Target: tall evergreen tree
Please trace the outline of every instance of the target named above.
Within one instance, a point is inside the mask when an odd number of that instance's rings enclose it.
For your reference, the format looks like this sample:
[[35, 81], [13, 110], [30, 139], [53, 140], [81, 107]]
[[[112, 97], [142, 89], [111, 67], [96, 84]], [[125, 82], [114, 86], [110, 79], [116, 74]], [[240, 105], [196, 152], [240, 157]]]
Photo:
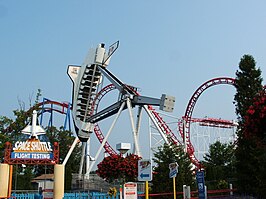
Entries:
[[235, 102], [238, 119], [239, 126], [237, 132], [238, 138], [237, 142], [236, 157], [236, 163], [238, 183], [238, 188], [241, 192], [254, 194], [255, 192], [254, 187], [257, 183], [256, 176], [260, 175], [258, 172], [258, 155], [256, 149], [257, 145], [250, 137], [244, 136], [246, 118], [249, 108], [253, 103], [254, 98], [261, 92], [263, 88], [262, 83], [261, 70], [258, 68], [256, 68], [256, 63], [254, 59], [251, 55], [244, 55], [241, 59], [239, 65], [239, 69], [236, 73], [236, 80], [235, 84], [236, 88]]
[[175, 145], [171, 145], [165, 144], [161, 147], [160, 146], [158, 150], [154, 155], [154, 159], [153, 159], [156, 165], [155, 164], [153, 179], [152, 192], [155, 193], [160, 193], [173, 192], [173, 180], [169, 178], [169, 164], [174, 162], [178, 163], [179, 167], [178, 168], [178, 173], [176, 179], [176, 190], [178, 191], [182, 191], [183, 185], [185, 185], [194, 186], [194, 182], [193, 178], [191, 161], [190, 160], [188, 154], [185, 153], [183, 147]]
[[261, 70], [258, 68], [256, 68], [256, 63], [252, 55], [244, 55], [241, 59], [239, 65], [239, 70], [236, 71], [235, 85], [236, 89], [236, 93], [234, 97], [236, 108], [236, 113], [238, 117], [239, 122], [242, 123], [246, 114], [246, 112], [249, 107], [252, 103], [254, 96], [263, 89], [262, 82], [263, 80], [261, 76]]

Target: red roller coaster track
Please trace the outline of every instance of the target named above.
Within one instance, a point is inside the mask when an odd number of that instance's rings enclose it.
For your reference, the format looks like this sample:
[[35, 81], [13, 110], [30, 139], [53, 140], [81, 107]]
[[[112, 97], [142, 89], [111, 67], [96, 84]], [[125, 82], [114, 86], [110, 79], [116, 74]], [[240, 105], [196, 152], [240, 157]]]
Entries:
[[[223, 120], [218, 120], [213, 118], [209, 118], [199, 119], [192, 118], [192, 113], [195, 106], [196, 102], [200, 96], [204, 91], [210, 87], [217, 85], [224, 84], [234, 85], [236, 81], [232, 78], [224, 77], [215, 78], [208, 81], [203, 84], [195, 91], [190, 100], [186, 109], [185, 115], [183, 118], [184, 123], [181, 126], [181, 123], [178, 124], [181, 136], [186, 138], [187, 142], [187, 151], [193, 164], [197, 167], [200, 167], [200, 163], [195, 156], [194, 152], [194, 148], [190, 140], [190, 126], [191, 122], [201, 122], [202, 125], [209, 125], [209, 126], [226, 128], [235, 125], [231, 121]], [[168, 139], [169, 143], [176, 144], [180, 144], [180, 142], [166, 123], [160, 115], [155, 110], [152, 106], [148, 106], [149, 109], [157, 122], [159, 127]], [[116, 89], [114, 85], [111, 84], [106, 86], [98, 93], [93, 102], [93, 108], [92, 112], [97, 112], [98, 106], [103, 97], [108, 93]], [[102, 133], [100, 126], [96, 122], [94, 129], [95, 134], [101, 144], [104, 139], [103, 131]], [[118, 154], [111, 146], [107, 141], [104, 146], [105, 149], [108, 154]], [[138, 93], [135, 94], [139, 95]]]
[[[227, 77], [222, 77], [218, 78], [215, 78], [208, 81], [202, 84], [194, 93], [190, 99], [184, 115], [182, 119], [183, 119], [183, 123], [179, 121], [178, 125], [179, 131], [186, 144], [187, 151], [193, 164], [198, 168], [202, 167], [201, 166], [200, 162], [199, 162], [194, 153], [194, 148], [191, 142], [190, 137], [190, 126], [191, 122], [193, 122], [192, 114], [197, 101], [201, 94], [207, 89], [213, 86], [223, 84], [231, 85], [235, 86], [235, 79]], [[233, 124], [226, 120], [217, 120], [211, 119], [204, 121], [204, 119], [201, 119], [201, 122], [205, 124], [210, 123], [208, 124], [217, 125], [223, 125], [228, 124], [226, 125], [231, 125]]]
[[[194, 152], [194, 148], [190, 140], [190, 124], [193, 122], [198, 122], [203, 125], [226, 128], [234, 125], [231, 121], [225, 120], [218, 120], [213, 118], [209, 118], [199, 119], [192, 118], [192, 114], [197, 101], [200, 96], [204, 91], [210, 87], [217, 85], [223, 84], [234, 85], [235, 81], [233, 78], [223, 77], [212, 79], [204, 83], [195, 91], [190, 100], [186, 109], [185, 115], [181, 118], [183, 122], [178, 122], [178, 128], [181, 136], [186, 142], [187, 151], [192, 162], [199, 169], [201, 166], [198, 160], [195, 156]], [[50, 100], [46, 100], [29, 109], [27, 112], [31, 113], [33, 109], [42, 109], [42, 112], [50, 112], [55, 111], [62, 114], [67, 114], [67, 110], [71, 109], [70, 104], [66, 103], [62, 103]], [[148, 106], [148, 108], [151, 112], [155, 119], [158, 125], [161, 130], [166, 136], [168, 141], [172, 144], [182, 144], [177, 138], [169, 127], [160, 115], [152, 106]], [[93, 106], [92, 112], [96, 113], [100, 102], [103, 97], [108, 93], [116, 89], [114, 85], [111, 84], [106, 86], [99, 92], [97, 94], [93, 102]], [[98, 139], [101, 144], [104, 140], [104, 136], [98, 123], [96, 123], [94, 129], [95, 134]], [[105, 149], [108, 154], [118, 154], [111, 146], [107, 141], [104, 146]], [[50, 105], [50, 107], [45, 107], [45, 105]], [[139, 95], [138, 93], [135, 94]]]

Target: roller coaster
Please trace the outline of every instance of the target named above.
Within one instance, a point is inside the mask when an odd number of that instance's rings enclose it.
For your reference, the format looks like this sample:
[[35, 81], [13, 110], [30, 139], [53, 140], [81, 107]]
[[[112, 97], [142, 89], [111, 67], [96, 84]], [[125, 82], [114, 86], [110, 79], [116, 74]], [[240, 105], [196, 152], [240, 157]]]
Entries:
[[[58, 102], [44, 98], [42, 102], [33, 107], [38, 110], [41, 126], [53, 126], [54, 122], [55, 112], [64, 116], [63, 128], [71, 131], [72, 126], [74, 126], [78, 137], [84, 143], [84, 147], [89, 147], [88, 142], [93, 132], [101, 145], [95, 157], [97, 159], [103, 147], [105, 152], [111, 155], [118, 153], [109, 142], [108, 138], [121, 112], [127, 109], [129, 113], [131, 126], [133, 134], [134, 149], [133, 153], [141, 156], [138, 137], [140, 127], [142, 110], [144, 109], [152, 123], [154, 127], [159, 133], [164, 143], [176, 145], [183, 145], [191, 160], [196, 168], [200, 168], [201, 164], [195, 154], [196, 150], [191, 140], [191, 124], [194, 123], [204, 126], [219, 128], [233, 128], [237, 125], [232, 121], [222, 119], [208, 118], [193, 118], [192, 115], [197, 101], [203, 92], [211, 87], [222, 84], [234, 86], [235, 80], [229, 77], [218, 77], [207, 81], [201, 85], [193, 94], [188, 103], [183, 117], [176, 120], [175, 124], [176, 128], [171, 128], [165, 120], [163, 114], [156, 110], [155, 106], [159, 106], [161, 110], [172, 109], [166, 105], [175, 100], [169, 96], [164, 95], [159, 99], [142, 96], [135, 87], [125, 84], [106, 68], [109, 63], [111, 56], [117, 48], [119, 43], [116, 43], [109, 48], [109, 53], [105, 53], [104, 44], [93, 50], [96, 58], [87, 58], [82, 66], [69, 66], [68, 73], [74, 83], [73, 98], [72, 103], [66, 102]], [[118, 91], [117, 101], [106, 105], [102, 108], [101, 103], [104, 98], [108, 98], [108, 94], [115, 92]], [[106, 118], [115, 117], [108, 132], [104, 132], [101, 127], [100, 121], [104, 122]], [[136, 123], [131, 109], [138, 107]], [[49, 113], [48, 124], [44, 124], [45, 113]], [[87, 167], [86, 172], [89, 173], [91, 171], [93, 164]], [[104, 84], [103, 78], [109, 80], [109, 84]], [[71, 124], [71, 115], [75, 124]], [[92, 154], [84, 154], [83, 157], [89, 156]], [[32, 112], [33, 108], [27, 111]]]
[[[223, 84], [230, 85], [234, 86], [234, 78], [221, 77], [212, 79], [204, 83], [195, 91], [190, 99], [185, 112], [184, 116], [180, 119], [176, 120], [177, 131], [172, 129], [164, 119], [163, 114], [159, 113], [151, 104], [147, 107], [150, 112], [152, 118], [155, 123], [156, 127], [160, 129], [163, 142], [170, 144], [179, 145], [184, 145], [187, 152], [192, 162], [197, 168], [201, 167], [200, 161], [198, 159], [195, 154], [196, 150], [191, 141], [191, 124], [196, 123], [201, 126], [205, 126], [219, 128], [233, 128], [237, 126], [237, 124], [230, 120], [219, 119], [213, 118], [193, 118], [192, 116], [196, 103], [199, 98], [201, 94], [209, 88], [216, 85]], [[44, 98], [42, 102], [38, 103], [35, 107], [38, 111], [40, 120], [40, 124], [43, 126], [54, 126], [55, 124], [54, 120], [58, 118], [57, 114], [62, 115], [64, 117], [61, 122], [64, 129], [72, 131], [71, 116], [72, 107], [71, 103], [65, 102], [60, 102]], [[102, 99], [109, 96], [107, 94], [112, 92], [116, 90], [116, 88], [113, 84], [109, 84], [102, 88], [97, 94], [93, 102], [93, 111], [97, 113]], [[96, 138], [98, 139], [99, 143], [103, 143], [105, 137], [104, 133], [101, 129], [100, 124], [95, 123], [94, 128], [94, 133]], [[106, 141], [103, 146], [106, 153], [110, 154], [118, 154], [114, 147], [107, 141]], [[33, 108], [29, 108], [28, 113], [32, 112]], [[48, 116], [45, 121], [45, 115], [49, 115]], [[141, 95], [138, 92], [137, 95]]]

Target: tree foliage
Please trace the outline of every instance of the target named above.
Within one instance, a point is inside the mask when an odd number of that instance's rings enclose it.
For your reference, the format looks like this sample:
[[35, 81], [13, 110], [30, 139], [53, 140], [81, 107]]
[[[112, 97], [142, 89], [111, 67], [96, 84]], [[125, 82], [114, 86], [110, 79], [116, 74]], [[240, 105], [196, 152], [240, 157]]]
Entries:
[[266, 129], [265, 125], [266, 119], [266, 91], [264, 90], [254, 98], [254, 102], [249, 108], [245, 117], [245, 122], [243, 126], [243, 136], [238, 141], [237, 157], [239, 158], [238, 165], [237, 165], [239, 170], [238, 174], [240, 189], [244, 192], [257, 195], [261, 197], [266, 196], [266, 144]]
[[247, 113], [245, 117], [245, 120], [243, 132], [243, 137], [247, 139], [250, 139], [255, 141], [258, 147], [263, 147], [266, 143], [266, 95], [266, 91], [264, 88], [259, 94], [255, 96], [252, 105], [248, 108]]
[[158, 151], [154, 153], [154, 159], [153, 159], [155, 164], [154, 171], [152, 187], [152, 192], [154, 193], [158, 193], [173, 192], [173, 181], [169, 176], [169, 164], [174, 162], [178, 163], [179, 167], [178, 168], [178, 173], [176, 179], [176, 190], [181, 191], [182, 191], [183, 187], [183, 185], [187, 185], [194, 186], [193, 174], [191, 162], [189, 158], [188, 154], [185, 153], [183, 147], [175, 145], [171, 145], [165, 144], [163, 146], [158, 148]]
[[222, 143], [218, 141], [212, 144], [211, 144], [209, 148], [209, 152], [204, 156], [204, 159], [203, 164], [205, 169], [205, 173], [206, 177], [205, 178], [207, 186], [208, 184], [209, 189], [217, 189], [222, 186], [220, 186], [221, 182], [232, 182], [232, 181], [235, 177], [235, 148], [233, 144]]
[[[51, 127], [46, 128], [46, 135], [51, 143], [52, 145], [54, 142], [58, 142], [59, 144], [60, 163], [62, 163], [64, 160], [75, 138], [73, 132], [66, 130], [64, 130], [62, 126], [58, 128], [57, 128], [53, 126]], [[68, 161], [65, 167], [65, 189], [67, 190], [71, 190], [72, 173], [77, 173], [79, 169], [79, 167], [81, 156], [81, 146], [77, 145], [79, 146], [76, 146], [68, 160]], [[35, 175], [39, 175], [44, 173], [46, 168], [46, 173], [53, 173], [54, 169], [53, 166], [39, 166], [38, 174]]]
[[[259, 181], [261, 175], [263, 175], [260, 168], [261, 164], [265, 165], [264, 159], [265, 153], [258, 146], [258, 140], [260, 140], [264, 130], [259, 121], [263, 121], [262, 117], [261, 117], [264, 113], [260, 111], [264, 109], [264, 105], [261, 104], [260, 108], [255, 110], [254, 107], [257, 107], [259, 97], [257, 98], [259, 94], [263, 89], [262, 83], [261, 70], [256, 68], [256, 63], [254, 59], [251, 55], [244, 55], [241, 59], [239, 65], [239, 69], [236, 73], [236, 80], [235, 84], [237, 89], [235, 97], [236, 112], [238, 116], [238, 120], [239, 126], [237, 132], [238, 138], [237, 142], [236, 157], [236, 162], [238, 185], [238, 189], [243, 193], [259, 195], [260, 194], [257, 189], [257, 185], [263, 183]], [[265, 183], [261, 185], [265, 187]], [[253, 101], [255, 97], [257, 100]]]
[[260, 91], [261, 91], [263, 87], [262, 84], [263, 79], [261, 77], [261, 70], [256, 68], [256, 63], [254, 58], [250, 55], [244, 55], [241, 59], [239, 65], [239, 70], [236, 71], [235, 86], [237, 91], [234, 97], [235, 102], [236, 106], [236, 113], [238, 117], [239, 122], [243, 121], [246, 114], [246, 112], [248, 108], [251, 104], [255, 95]]
[[111, 155], [107, 157], [104, 158], [102, 162], [101, 162], [97, 165], [98, 169], [96, 171], [97, 174], [108, 182], [113, 182], [117, 181], [121, 182], [121, 181], [125, 182], [136, 181], [136, 179], [138, 175], [138, 162], [141, 158], [136, 155], [132, 154], [129, 154], [131, 155], [127, 155], [124, 159], [124, 157], [120, 155]]
[[10, 141], [10, 138], [11, 134], [8, 128], [11, 124], [13, 121], [10, 119], [4, 116], [0, 116], [0, 133], [1, 131], [0, 136], [0, 157], [1, 157], [0, 161], [1, 163], [4, 162], [4, 157], [5, 143], [8, 141]]

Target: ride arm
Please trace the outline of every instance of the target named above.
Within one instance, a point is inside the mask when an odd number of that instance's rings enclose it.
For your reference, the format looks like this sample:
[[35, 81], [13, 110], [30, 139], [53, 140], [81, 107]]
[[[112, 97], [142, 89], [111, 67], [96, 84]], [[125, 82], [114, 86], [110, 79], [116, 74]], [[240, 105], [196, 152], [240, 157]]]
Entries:
[[97, 65], [98, 68], [104, 76], [108, 78], [108, 79], [120, 92], [120, 93], [124, 94], [129, 93], [127, 94], [135, 95], [134, 91], [133, 91], [125, 84], [120, 80], [113, 74], [107, 69], [99, 65]]
[[[124, 100], [121, 100], [117, 102], [102, 110], [92, 116], [88, 118], [88, 122], [95, 123], [102, 120], [115, 114], [118, 112], [120, 107]], [[127, 108], [127, 106], [124, 106], [123, 110]]]

